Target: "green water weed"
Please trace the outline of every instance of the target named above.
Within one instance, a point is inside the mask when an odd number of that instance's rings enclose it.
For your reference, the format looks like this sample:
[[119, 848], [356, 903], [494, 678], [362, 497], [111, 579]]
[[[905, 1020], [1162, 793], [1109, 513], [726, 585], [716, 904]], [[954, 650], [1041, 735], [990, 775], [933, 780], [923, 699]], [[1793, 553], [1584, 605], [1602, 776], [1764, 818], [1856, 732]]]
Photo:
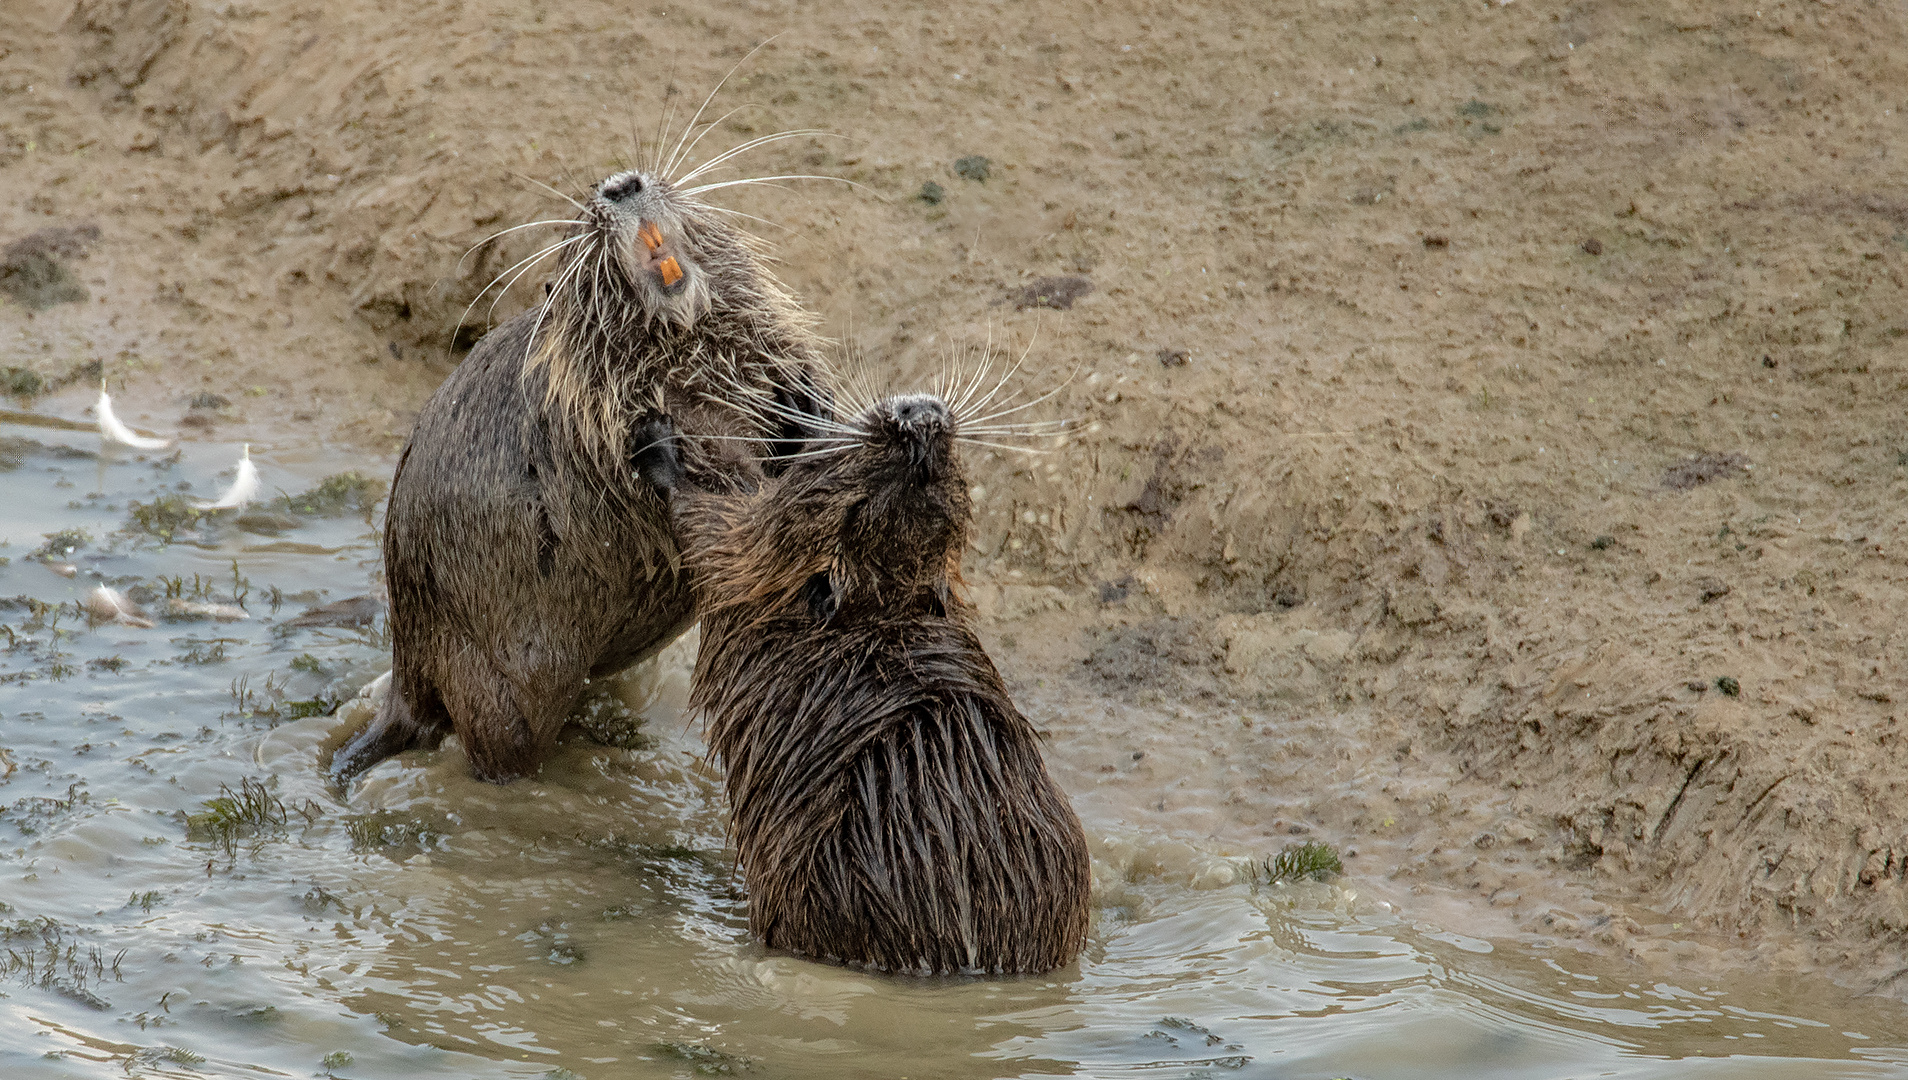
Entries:
[[91, 533], [84, 529], [74, 528], [46, 534], [42, 534], [46, 542], [39, 548], [30, 554], [29, 558], [42, 559], [63, 558], [88, 545], [93, 539]]
[[663, 1041], [652, 1044], [652, 1050], [665, 1058], [688, 1063], [696, 1075], [737, 1075], [750, 1071], [754, 1064], [752, 1059], [720, 1051], [703, 1044], [680, 1041]]
[[368, 518], [387, 487], [383, 481], [351, 471], [326, 477], [317, 485], [298, 495], [283, 494], [274, 502], [274, 506], [301, 516], [336, 517], [354, 511]]
[[121, 531], [142, 533], [166, 543], [173, 542], [180, 534], [196, 529], [203, 520], [214, 516], [214, 512], [201, 509], [193, 501], [177, 493], [159, 496], [150, 502], [132, 502], [128, 504], [128, 519]]
[[1266, 885], [1305, 880], [1322, 880], [1343, 872], [1342, 860], [1334, 848], [1324, 842], [1308, 841], [1297, 845], [1289, 846], [1276, 855], [1256, 865], [1255, 879]]
[[238, 791], [221, 784], [221, 795], [203, 802], [204, 811], [186, 816], [187, 833], [190, 839], [209, 841], [223, 848], [229, 856], [234, 855], [239, 839], [249, 837], [264, 839], [284, 832], [289, 817], [285, 804], [260, 781], [248, 777], [242, 778]]
[[54, 918], [44, 917], [21, 919], [0, 926], [0, 947], [6, 951], [0, 958], [0, 976], [15, 978], [26, 985], [52, 990], [94, 1008], [105, 1006], [88, 988], [88, 984], [107, 980], [124, 981], [121, 968], [126, 952], [109, 955], [97, 946], [82, 946], [76, 939], [78, 927], [69, 928]]
[[228, 638], [202, 639], [188, 638], [172, 639], [172, 644], [179, 646], [184, 650], [175, 658], [177, 663], [201, 665], [225, 662], [228, 658], [225, 646], [245, 644], [242, 640]]
[[391, 811], [379, 811], [346, 819], [346, 830], [353, 851], [360, 853], [393, 849], [413, 849], [421, 852], [431, 850], [446, 833], [432, 826]]

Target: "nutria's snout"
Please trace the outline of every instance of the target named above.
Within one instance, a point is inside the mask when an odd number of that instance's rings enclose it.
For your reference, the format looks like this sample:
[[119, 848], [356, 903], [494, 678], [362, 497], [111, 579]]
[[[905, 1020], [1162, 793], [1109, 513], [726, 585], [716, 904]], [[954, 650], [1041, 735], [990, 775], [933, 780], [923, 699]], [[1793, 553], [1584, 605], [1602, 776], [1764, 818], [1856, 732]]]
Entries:
[[670, 204], [675, 192], [666, 183], [634, 170], [616, 174], [601, 182], [592, 209], [600, 225], [617, 236], [620, 249], [631, 266], [632, 274], [657, 291], [665, 299], [676, 299], [688, 290], [694, 267], [683, 248], [680, 217]]
[[937, 398], [929, 395], [912, 395], [891, 399], [890, 412], [896, 423], [909, 432], [927, 436], [940, 433], [948, 424], [950, 416], [945, 404]]
[[913, 394], [889, 398], [875, 406], [874, 433], [888, 435], [896, 447], [905, 451], [911, 464], [918, 466], [931, 465], [946, 458], [951, 446], [954, 426], [951, 414], [945, 403], [933, 395]]

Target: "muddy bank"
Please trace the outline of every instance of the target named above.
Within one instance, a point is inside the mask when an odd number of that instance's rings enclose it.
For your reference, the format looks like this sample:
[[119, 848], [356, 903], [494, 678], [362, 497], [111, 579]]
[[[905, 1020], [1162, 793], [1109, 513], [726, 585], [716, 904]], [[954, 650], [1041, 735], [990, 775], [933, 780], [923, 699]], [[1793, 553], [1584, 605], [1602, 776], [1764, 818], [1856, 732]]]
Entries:
[[[610, 169], [665, 116], [681, 119], [752, 46], [782, 33], [735, 76], [712, 145], [807, 126], [846, 133], [767, 146], [747, 164], [756, 174], [825, 173], [865, 185], [728, 190], [729, 205], [769, 219], [788, 281], [900, 385], [927, 377], [952, 347], [1034, 338], [1029, 387], [1066, 385], [1050, 413], [1082, 420], [1056, 455], [976, 463], [982, 526], [969, 564], [1003, 661], [1029, 692], [1103, 695], [1110, 729], [1078, 732], [1074, 781], [1184, 828], [1246, 839], [1308, 831], [1357, 850], [1352, 872], [1405, 894], [1476, 896], [1510, 928], [1635, 951], [1723, 947], [1813, 963], [1896, 994], [1908, 909], [1899, 632], [1908, 439], [1900, 427], [1908, 205], [1899, 195], [1906, 20], [1894, 7], [1484, 4], [1448, 9], [1239, 3], [796, 13], [763, 6], [502, 8], [461, 3], [283, 8], [177, 3], [28, 3], [0, 36], [1, 242], [96, 225], [98, 241], [35, 266], [33, 304], [7, 293], [2, 367], [47, 410], [78, 416], [97, 360], [139, 427], [389, 447], [490, 310], [482, 286], [537, 247], [525, 232], [483, 243], [497, 229], [563, 213], [537, 181], [570, 188]], [[1177, 702], [1219, 765], [1121, 743], [1120, 700]], [[1213, 773], [1221, 800], [1175, 805], [1160, 759]], [[495, 307], [498, 319], [526, 303], [534, 274]]]

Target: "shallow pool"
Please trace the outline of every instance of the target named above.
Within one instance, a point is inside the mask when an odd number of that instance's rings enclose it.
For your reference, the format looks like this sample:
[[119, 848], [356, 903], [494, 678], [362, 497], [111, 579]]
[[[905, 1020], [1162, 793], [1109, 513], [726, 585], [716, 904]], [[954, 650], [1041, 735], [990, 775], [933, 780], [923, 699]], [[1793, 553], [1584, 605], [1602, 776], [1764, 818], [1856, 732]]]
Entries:
[[[247, 514], [127, 529], [132, 506], [169, 494], [212, 495], [237, 458], [236, 445], [188, 443], [179, 455], [102, 451], [96, 435], [14, 418], [0, 425], [0, 557], [0, 887], [0, 1076], [646, 1077], [750, 1074], [796, 1077], [1223, 1077], [1908, 1076], [1908, 1009], [1802, 977], [1699, 982], [1566, 950], [1465, 939], [1359, 895], [1356, 873], [1335, 884], [1253, 886], [1231, 852], [1127, 825], [1083, 800], [1095, 854], [1097, 922], [1080, 963], [1048, 978], [1008, 980], [886, 978], [821, 966], [755, 949], [724, 837], [719, 778], [682, 710], [694, 637], [598, 691], [596, 737], [576, 731], [538, 779], [500, 788], [470, 781], [455, 746], [382, 764], [347, 794], [328, 787], [318, 771], [331, 714], [387, 663], [381, 625], [286, 626], [307, 608], [375, 591], [376, 535], [364, 513], [283, 501]], [[382, 478], [389, 464], [317, 450], [254, 453], [268, 491], [296, 495], [349, 468]], [[75, 605], [102, 582], [142, 600], [154, 627], [90, 623]], [[208, 813], [222, 795], [250, 814]]]

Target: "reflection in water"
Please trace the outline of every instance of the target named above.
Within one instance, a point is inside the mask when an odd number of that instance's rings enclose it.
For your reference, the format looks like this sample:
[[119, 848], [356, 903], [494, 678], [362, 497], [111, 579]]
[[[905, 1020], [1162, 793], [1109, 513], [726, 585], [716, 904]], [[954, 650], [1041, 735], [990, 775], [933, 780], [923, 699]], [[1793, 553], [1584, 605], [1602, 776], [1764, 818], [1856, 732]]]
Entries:
[[[355, 516], [198, 523], [165, 544], [118, 534], [129, 506], [186, 483], [209, 493], [233, 448], [189, 445], [180, 459], [96, 454], [88, 435], [12, 428], [0, 474], [9, 562], [0, 569], [0, 890], [6, 924], [0, 985], [0, 1076], [253, 1074], [446, 1077], [849, 1076], [988, 1077], [1050, 1075], [1188, 1077], [1886, 1076], [1908, 1069], [1899, 1004], [1852, 998], [1821, 982], [1690, 985], [1566, 950], [1496, 947], [1419, 925], [1336, 885], [1253, 888], [1213, 851], [1091, 814], [1099, 919], [1080, 963], [1051, 977], [1001, 980], [884, 978], [764, 953], [751, 945], [724, 835], [719, 782], [680, 712], [693, 640], [604, 688], [591, 717], [640, 716], [640, 737], [570, 738], [539, 779], [500, 789], [470, 780], [456, 746], [383, 764], [347, 795], [324, 785], [317, 758], [337, 719], [304, 714], [348, 695], [383, 663], [379, 628], [285, 626], [306, 607], [368, 591], [376, 568], [375, 533]], [[224, 604], [243, 594], [250, 618], [88, 628], [69, 606], [97, 584], [153, 589], [164, 576]], [[281, 811], [219, 831], [184, 819], [247, 777], [264, 778]], [[297, 490], [346, 462], [258, 454], [266, 486]], [[49, 532], [86, 529], [67, 578], [28, 556]]]

